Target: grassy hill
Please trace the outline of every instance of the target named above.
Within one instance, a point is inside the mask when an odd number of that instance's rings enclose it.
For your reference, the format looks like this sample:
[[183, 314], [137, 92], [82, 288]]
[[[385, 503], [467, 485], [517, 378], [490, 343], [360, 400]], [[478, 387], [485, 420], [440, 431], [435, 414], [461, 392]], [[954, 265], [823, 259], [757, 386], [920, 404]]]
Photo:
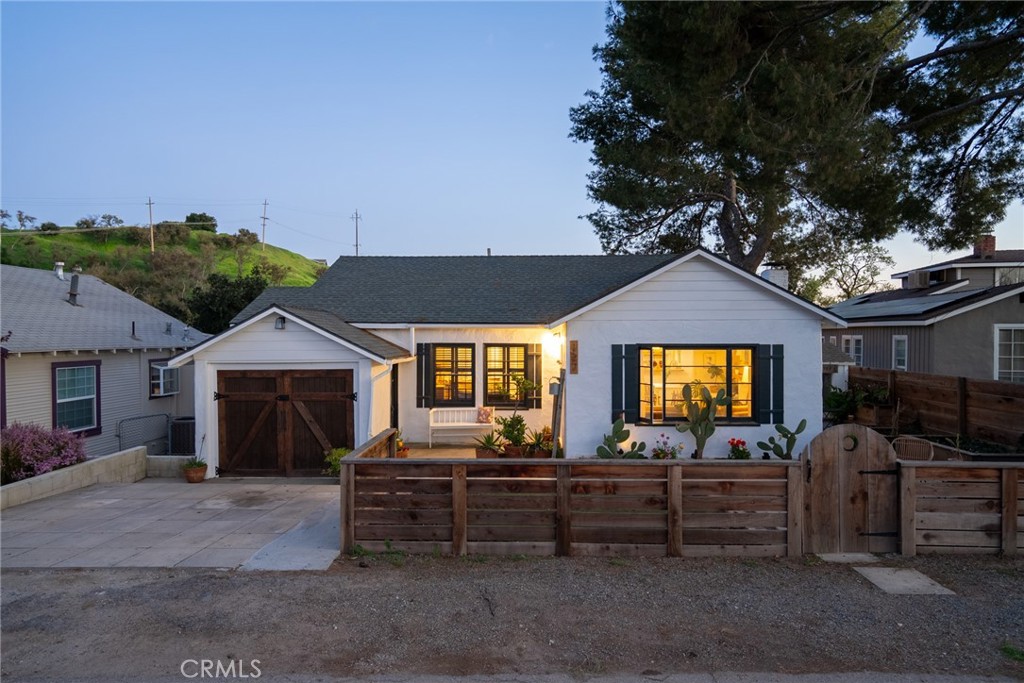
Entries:
[[[220, 300], [224, 309], [229, 299], [240, 311], [254, 295], [251, 274], [258, 267], [266, 285], [310, 286], [325, 266], [298, 254], [270, 245], [259, 245], [253, 232], [241, 231], [239, 235], [225, 235], [178, 225], [157, 229], [155, 251], [150, 253], [149, 229], [130, 227], [91, 232], [64, 229], [51, 231], [3, 230], [0, 234], [0, 262], [10, 265], [51, 270], [55, 261], [64, 261], [67, 271], [79, 265], [83, 270], [178, 318], [209, 332], [219, 332], [220, 323], [212, 323], [197, 312], [195, 297], [200, 294]], [[242, 291], [249, 300], [238, 301]]]
[[[117, 262], [118, 266], [148, 270], [152, 270], [147, 229], [140, 230], [144, 235], [134, 232], [137, 228], [122, 228], [110, 231], [104, 238], [98, 237], [99, 233], [76, 232], [71, 228], [54, 232], [7, 230], [0, 231], [0, 263], [33, 268], [52, 269], [55, 261], [63, 260], [69, 270], [76, 264], [85, 268]], [[308, 286], [315, 281], [322, 266], [316, 262], [293, 252], [268, 244], [264, 252], [259, 244], [252, 246], [241, 260], [243, 275], [264, 258], [270, 265], [287, 270], [283, 280], [273, 283], [288, 286]], [[238, 277], [238, 245], [229, 242], [231, 236], [196, 230], [190, 232], [186, 242], [178, 244], [158, 243], [155, 250], [164, 253], [185, 253], [201, 259], [206, 245], [212, 245], [213, 258], [211, 271], [231, 277]]]

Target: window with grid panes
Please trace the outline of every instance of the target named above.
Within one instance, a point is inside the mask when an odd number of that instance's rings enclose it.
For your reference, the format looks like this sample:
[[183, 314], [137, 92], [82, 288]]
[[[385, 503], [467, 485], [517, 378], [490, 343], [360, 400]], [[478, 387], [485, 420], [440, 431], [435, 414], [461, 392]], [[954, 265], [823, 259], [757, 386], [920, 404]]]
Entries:
[[447, 345], [435, 344], [433, 348], [434, 405], [465, 406], [474, 406], [473, 380], [474, 372], [474, 345]]
[[995, 380], [1024, 383], [1024, 326], [1018, 325], [996, 326], [996, 337]]
[[716, 416], [722, 420], [753, 420], [753, 400], [754, 392], [753, 363], [754, 349], [749, 347], [692, 348], [663, 346], [640, 346], [639, 351], [639, 421], [652, 423], [679, 422], [686, 419], [685, 403], [683, 389], [687, 385], [691, 386], [693, 401], [698, 399], [701, 387], [705, 387], [714, 395], [721, 388], [733, 399], [729, 405], [719, 407]]
[[527, 345], [484, 345], [485, 361], [485, 405], [494, 406], [513, 406], [522, 401], [516, 381], [517, 377], [524, 380], [527, 376]]
[[83, 365], [55, 366], [53, 370], [55, 412], [54, 417], [54, 426], [63, 426], [75, 432], [83, 432], [97, 429], [99, 425], [98, 396], [98, 364], [84, 364]]

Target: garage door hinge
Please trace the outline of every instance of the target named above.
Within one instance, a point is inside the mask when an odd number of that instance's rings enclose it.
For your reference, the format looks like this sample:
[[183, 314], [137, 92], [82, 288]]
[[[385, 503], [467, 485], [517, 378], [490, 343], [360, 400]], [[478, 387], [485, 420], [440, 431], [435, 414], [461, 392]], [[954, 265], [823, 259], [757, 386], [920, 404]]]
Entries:
[[358, 392], [354, 392], [350, 394], [345, 394], [341, 395], [341, 398], [354, 401], [357, 401]]
[[218, 393], [220, 392], [214, 391], [214, 401], [218, 401], [222, 399], [226, 399], [229, 398], [229, 395]]

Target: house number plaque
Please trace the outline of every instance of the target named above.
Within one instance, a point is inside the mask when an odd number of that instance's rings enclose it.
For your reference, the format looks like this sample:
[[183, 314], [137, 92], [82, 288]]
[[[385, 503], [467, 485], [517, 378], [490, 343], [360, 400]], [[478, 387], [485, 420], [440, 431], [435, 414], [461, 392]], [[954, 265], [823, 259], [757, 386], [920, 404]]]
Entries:
[[570, 374], [578, 374], [578, 340], [569, 340], [569, 370]]

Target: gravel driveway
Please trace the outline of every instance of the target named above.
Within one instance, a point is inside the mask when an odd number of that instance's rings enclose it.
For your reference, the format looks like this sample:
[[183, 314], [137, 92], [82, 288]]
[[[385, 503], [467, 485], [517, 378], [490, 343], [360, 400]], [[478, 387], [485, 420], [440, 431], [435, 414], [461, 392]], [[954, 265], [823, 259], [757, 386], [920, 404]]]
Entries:
[[1024, 664], [1003, 652], [1024, 651], [1024, 560], [957, 556], [885, 559], [886, 566], [916, 568], [954, 591], [956, 595], [887, 595], [848, 567], [816, 560], [628, 559], [557, 558], [525, 559], [408, 557], [396, 554], [341, 559], [327, 572], [245, 572], [187, 569], [5, 570], [2, 575], [2, 674], [5, 681], [177, 679], [184, 659], [248, 662], [257, 659], [265, 681], [292, 674], [358, 677], [404, 673], [472, 675], [561, 673], [583, 678], [618, 673], [657, 675], [668, 672], [761, 671], [792, 673], [877, 671], [941, 674], [992, 674], [1024, 678]]

